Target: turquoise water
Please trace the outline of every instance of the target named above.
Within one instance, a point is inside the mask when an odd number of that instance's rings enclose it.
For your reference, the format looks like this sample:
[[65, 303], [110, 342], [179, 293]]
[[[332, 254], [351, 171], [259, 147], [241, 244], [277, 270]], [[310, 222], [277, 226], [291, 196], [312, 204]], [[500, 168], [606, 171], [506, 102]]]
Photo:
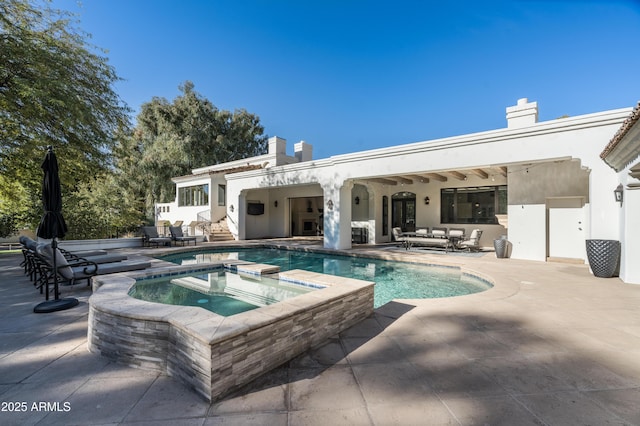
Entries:
[[488, 282], [466, 274], [462, 274], [458, 268], [448, 268], [382, 260], [329, 254], [267, 248], [253, 248], [251, 249], [226, 249], [180, 253], [161, 257], [160, 259], [178, 264], [193, 264], [219, 261], [229, 259], [235, 259], [258, 263], [264, 263], [278, 266], [283, 270], [299, 269], [344, 277], [360, 279], [375, 282], [374, 299], [374, 306], [379, 307], [394, 299], [417, 299], [450, 297], [471, 294], [484, 291], [493, 286]]
[[137, 280], [129, 292], [130, 296], [142, 300], [166, 304], [185, 306], [195, 306], [203, 308], [223, 316], [229, 316], [278, 302], [314, 290], [313, 288], [292, 284], [282, 283], [278, 280], [266, 277], [245, 276], [233, 273], [220, 269], [141, 279]]

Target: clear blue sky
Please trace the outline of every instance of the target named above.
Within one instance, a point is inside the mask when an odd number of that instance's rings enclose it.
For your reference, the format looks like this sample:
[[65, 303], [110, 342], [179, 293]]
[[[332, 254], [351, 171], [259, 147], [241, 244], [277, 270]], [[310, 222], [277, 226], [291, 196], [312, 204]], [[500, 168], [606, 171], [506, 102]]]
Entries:
[[107, 50], [109, 61], [124, 80], [115, 87], [121, 97], [135, 112], [155, 95], [172, 101], [179, 93], [178, 86], [187, 79], [195, 83], [195, 90], [222, 109], [245, 109], [259, 116], [267, 134], [287, 139], [290, 154], [296, 141], [305, 140], [313, 145], [315, 158], [506, 127], [505, 108], [524, 96], [538, 102], [540, 121], [632, 106], [640, 99], [640, 0], [563, 1], [380, 1], [176, 0], [84, 0], [80, 7], [75, 0], [55, 0], [52, 6], [79, 14], [79, 27], [93, 36], [92, 43]]

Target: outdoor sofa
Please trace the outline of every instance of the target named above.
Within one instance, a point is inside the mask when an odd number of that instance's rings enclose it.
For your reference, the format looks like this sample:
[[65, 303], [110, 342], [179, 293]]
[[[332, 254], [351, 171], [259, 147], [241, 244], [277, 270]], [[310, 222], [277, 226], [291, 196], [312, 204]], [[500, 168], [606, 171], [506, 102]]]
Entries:
[[403, 247], [407, 250], [413, 247], [421, 247], [442, 248], [446, 251], [467, 248], [465, 249], [474, 250], [479, 249], [479, 239], [482, 232], [478, 229], [474, 229], [469, 239], [465, 240], [465, 230], [461, 228], [453, 228], [449, 229], [441, 227], [433, 227], [430, 232], [427, 228], [419, 229], [414, 232], [406, 234], [401, 231], [401, 228], [395, 227], [393, 230], [394, 239], [402, 243]]
[[404, 234], [399, 227], [397, 227], [392, 229], [395, 240], [401, 242], [404, 248], [408, 250], [414, 246], [444, 248], [446, 252], [451, 245], [450, 240], [446, 236], [446, 229], [441, 235], [439, 229], [435, 228], [430, 235], [427, 229], [419, 229], [414, 233], [407, 235]]

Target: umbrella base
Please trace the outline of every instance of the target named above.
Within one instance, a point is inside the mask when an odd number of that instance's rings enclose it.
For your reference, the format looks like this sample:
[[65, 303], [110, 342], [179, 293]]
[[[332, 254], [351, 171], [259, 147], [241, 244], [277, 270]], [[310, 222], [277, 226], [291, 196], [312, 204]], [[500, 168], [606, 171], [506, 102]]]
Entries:
[[52, 300], [43, 302], [39, 304], [34, 307], [34, 313], [47, 313], [64, 310], [71, 308], [79, 304], [78, 300], [74, 298], [63, 298], [65, 299]]

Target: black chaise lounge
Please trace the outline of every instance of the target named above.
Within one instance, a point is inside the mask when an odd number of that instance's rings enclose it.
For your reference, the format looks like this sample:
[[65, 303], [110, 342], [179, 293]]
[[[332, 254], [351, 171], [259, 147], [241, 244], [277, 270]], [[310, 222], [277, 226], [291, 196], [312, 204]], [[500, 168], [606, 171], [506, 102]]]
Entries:
[[160, 245], [171, 245], [172, 239], [171, 237], [162, 237], [158, 234], [156, 226], [142, 226], [143, 240], [143, 245], [149, 247], [153, 245], [157, 247]]
[[[104, 250], [98, 250], [68, 251], [59, 247], [57, 248], [67, 261], [89, 261], [98, 264], [112, 263], [127, 260], [127, 256], [119, 254], [110, 254]], [[34, 277], [38, 271], [36, 263], [37, 260], [36, 253], [39, 242], [25, 236], [21, 236], [20, 241], [22, 248], [24, 259], [21, 265], [24, 266], [25, 274], [29, 275], [31, 280], [34, 281]]]
[[[56, 272], [63, 282], [69, 285], [73, 285], [78, 281], [86, 279], [89, 285], [90, 278], [96, 275], [101, 275], [145, 269], [151, 266], [150, 262], [140, 261], [117, 261], [106, 263], [100, 263], [87, 259], [78, 257], [67, 259], [61, 251], [56, 248], [55, 253], [50, 244], [38, 243], [35, 253], [37, 265], [39, 269], [37, 286], [42, 287], [47, 281], [51, 279]], [[53, 270], [53, 256], [55, 256], [56, 271]]]
[[198, 237], [194, 236], [184, 236], [183, 234], [182, 227], [178, 226], [170, 226], [169, 228], [172, 240], [177, 244], [179, 241], [184, 246], [186, 242], [187, 244], [193, 241], [194, 245], [197, 245], [196, 238]]

